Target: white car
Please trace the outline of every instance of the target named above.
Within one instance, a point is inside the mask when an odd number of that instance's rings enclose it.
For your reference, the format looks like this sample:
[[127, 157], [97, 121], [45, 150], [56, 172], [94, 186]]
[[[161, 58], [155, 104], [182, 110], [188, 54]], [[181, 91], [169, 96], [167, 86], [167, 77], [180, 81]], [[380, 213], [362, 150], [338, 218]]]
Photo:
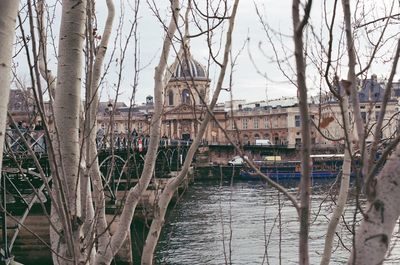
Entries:
[[[245, 164], [245, 160], [240, 156], [236, 156], [232, 158], [228, 163], [228, 165], [233, 166], [241, 166]], [[245, 158], [247, 159], [246, 155]]]

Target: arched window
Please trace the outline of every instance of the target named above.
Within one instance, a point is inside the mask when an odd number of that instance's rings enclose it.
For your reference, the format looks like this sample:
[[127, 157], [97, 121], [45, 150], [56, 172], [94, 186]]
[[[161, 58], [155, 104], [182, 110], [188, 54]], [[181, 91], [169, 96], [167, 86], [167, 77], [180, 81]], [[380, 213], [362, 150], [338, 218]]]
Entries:
[[190, 93], [188, 89], [184, 89], [182, 92], [182, 103], [190, 104]]
[[168, 102], [170, 106], [174, 105], [173, 91], [172, 93], [171, 89], [168, 93]]

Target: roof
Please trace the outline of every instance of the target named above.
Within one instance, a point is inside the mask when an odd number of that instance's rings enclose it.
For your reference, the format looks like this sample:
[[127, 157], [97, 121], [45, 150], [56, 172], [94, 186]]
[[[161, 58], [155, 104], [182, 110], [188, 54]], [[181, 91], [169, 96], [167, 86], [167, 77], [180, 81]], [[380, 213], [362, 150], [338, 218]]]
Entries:
[[359, 101], [362, 102], [366, 102], [373, 101], [377, 102], [378, 101], [382, 101], [384, 93], [384, 88], [382, 88], [381, 84], [377, 81], [375, 76], [373, 75], [371, 79], [367, 79], [362, 82], [361, 88], [359, 91]]
[[240, 104], [239, 108], [245, 109], [262, 108], [270, 108], [285, 107], [289, 107], [296, 106], [298, 103], [298, 99], [295, 97], [281, 97], [283, 98], [279, 98], [270, 100], [265, 100], [253, 102], [245, 103]]
[[116, 102], [114, 107], [114, 102], [112, 101], [108, 101], [106, 102], [99, 102], [98, 109], [98, 113], [102, 113], [109, 112], [109, 111], [111, 107], [115, 109], [113, 110], [118, 110], [122, 108], [127, 107], [127, 105], [123, 102]]
[[207, 79], [206, 72], [203, 66], [197, 61], [189, 54], [188, 59], [184, 58], [176, 68], [173, 73], [171, 78], [172, 80], [181, 79]]

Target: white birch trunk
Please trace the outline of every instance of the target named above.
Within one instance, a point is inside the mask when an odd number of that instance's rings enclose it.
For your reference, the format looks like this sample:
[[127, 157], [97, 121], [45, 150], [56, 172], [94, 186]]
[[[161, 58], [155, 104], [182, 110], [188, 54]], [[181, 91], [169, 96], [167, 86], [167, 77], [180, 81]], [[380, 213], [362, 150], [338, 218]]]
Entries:
[[39, 70], [41, 75], [46, 81], [51, 99], [51, 100], [55, 97], [56, 81], [56, 77], [52, 73], [51, 69], [48, 69], [46, 60], [47, 54], [47, 35], [45, 29], [45, 25], [44, 12], [45, 14], [44, 1], [46, 0], [39, 0], [37, 3], [37, 8], [39, 39], [38, 62]]
[[[358, 82], [356, 74], [355, 69], [357, 62], [356, 54], [354, 45], [354, 41], [352, 29], [351, 13], [349, 0], [342, 0], [343, 11], [344, 15], [345, 28], [346, 38], [346, 43], [348, 55], [348, 80], [350, 83], [350, 92], [351, 102], [353, 106], [353, 110], [354, 120], [356, 127], [356, 132], [354, 141], [359, 145], [361, 155], [365, 153], [362, 158], [363, 162], [362, 170], [362, 174], [367, 177], [368, 173], [368, 159], [367, 150], [365, 150], [365, 125], [361, 115], [361, 110], [360, 110], [358, 93], [357, 88], [357, 82]], [[364, 181], [368, 180], [365, 176]], [[366, 193], [367, 197], [370, 195]]]
[[141, 264], [144, 265], [149, 265], [153, 264], [154, 254], [164, 222], [167, 209], [173, 195], [187, 176], [190, 165], [208, 125], [212, 115], [211, 113], [218, 99], [221, 89], [228, 63], [229, 53], [231, 49], [232, 39], [232, 34], [239, 0], [235, 0], [229, 22], [229, 26], [227, 34], [224, 52], [224, 56], [221, 71], [218, 80], [216, 89], [209, 107], [203, 121], [202, 122], [197, 135], [190, 147], [181, 170], [176, 178], [170, 179], [159, 198], [152, 223], [146, 239], [145, 245], [143, 249]]
[[347, 131], [346, 136], [346, 140], [344, 158], [342, 168], [342, 173], [340, 189], [337, 201], [336, 206], [330, 220], [325, 238], [324, 251], [322, 256], [321, 265], [328, 265], [330, 261], [332, 253], [332, 249], [333, 241], [335, 235], [336, 229], [344, 210], [346, 203], [349, 191], [350, 180], [351, 166], [351, 154], [352, 146], [351, 148], [352, 140], [352, 131], [348, 113], [349, 113], [349, 101], [346, 92], [342, 98], [342, 115], [344, 127]]
[[[369, 181], [364, 185], [368, 202], [364, 210], [362, 223], [356, 232], [352, 253], [347, 264], [382, 264], [390, 244], [392, 233], [400, 214], [400, 209], [398, 206], [400, 202], [400, 147], [398, 144], [396, 149], [387, 161], [380, 174], [375, 180], [373, 175], [368, 177], [368, 155], [364, 155], [363, 160], [362, 174], [364, 177], [364, 181]], [[356, 76], [355, 72], [356, 58], [352, 31], [350, 1], [348, 0], [342, 0], [345, 24], [346, 37], [349, 60], [349, 76], [348, 78], [351, 83], [352, 102], [354, 107], [354, 113], [360, 145], [361, 153], [366, 153], [364, 149], [364, 128], [358, 104], [358, 98], [356, 89]]]
[[400, 145], [398, 145], [394, 153], [390, 156], [381, 172], [377, 178], [375, 189], [376, 195], [373, 201], [368, 202], [364, 210], [364, 218], [355, 235], [355, 244], [353, 247], [352, 254], [348, 260], [348, 264], [357, 264], [361, 265], [376, 264], [382, 264], [389, 247], [393, 232], [400, 214], [400, 209], [399, 205], [400, 201]]
[[172, 0], [171, 5], [172, 15], [166, 36], [164, 40], [162, 52], [159, 63], [155, 70], [155, 74], [154, 78], [155, 82], [154, 89], [154, 112], [150, 127], [150, 139], [143, 170], [141, 177], [135, 187], [129, 190], [123, 210], [121, 214], [119, 226], [114, 234], [112, 235], [111, 240], [104, 250], [99, 251], [96, 256], [95, 263], [97, 265], [101, 265], [110, 264], [113, 258], [122, 245], [127, 235], [138, 202], [142, 194], [147, 188], [150, 182], [154, 169], [161, 131], [161, 119], [163, 103], [163, 92], [165, 84], [162, 80], [167, 68], [167, 61], [172, 43], [172, 39], [176, 31], [180, 8], [178, 0]]
[[100, 77], [104, 59], [112, 29], [115, 14], [115, 10], [113, 0], [107, 0], [108, 14], [101, 41], [99, 45], [92, 71], [91, 84], [89, 88], [89, 98], [86, 103], [90, 104], [87, 117], [87, 122], [88, 138], [87, 149], [88, 176], [92, 181], [96, 220], [95, 226], [98, 243], [97, 247], [99, 251], [105, 251], [110, 239], [110, 235], [107, 231], [107, 225], [105, 209], [105, 199], [103, 185], [98, 161], [96, 139], [97, 128], [96, 123], [96, 117], [98, 110]]
[[50, 230], [53, 249], [59, 250], [67, 256], [72, 261], [68, 262], [60, 259], [53, 254], [53, 261], [57, 264], [70, 264], [79, 263], [80, 256], [80, 234], [81, 226], [80, 213], [81, 209], [80, 200], [80, 192], [78, 176], [79, 160], [80, 153], [79, 136], [80, 109], [81, 99], [80, 94], [82, 77], [84, 32], [86, 16], [86, 1], [82, 0], [65, 0], [62, 4], [62, 13], [59, 44], [56, 94], [54, 106], [55, 125], [56, 135], [53, 139], [55, 143], [55, 157], [60, 183], [54, 186], [54, 193], [62, 193], [66, 201], [58, 205], [63, 205], [66, 209], [65, 216], [60, 216], [54, 217], [54, 211], [51, 218], [63, 220], [67, 225], [63, 227], [63, 231], [60, 231], [64, 238], [57, 238], [54, 231]]
[[[54, 149], [54, 145], [48, 137], [46, 137], [48, 153], [48, 157], [53, 179], [53, 189], [51, 192], [52, 196], [51, 213], [50, 220], [53, 225], [50, 228], [50, 244], [52, 248], [57, 254], [52, 253], [54, 264], [61, 264], [65, 261], [61, 258], [67, 256], [67, 247], [60, 248], [60, 240], [59, 233], [54, 230], [54, 228], [58, 231], [68, 231], [68, 221], [66, 217], [67, 207], [64, 207], [66, 199], [61, 192], [56, 192], [60, 190], [60, 174], [58, 174], [57, 165]], [[44, 0], [39, 0], [37, 4], [38, 28], [39, 41], [38, 62], [39, 70], [41, 75], [46, 81], [48, 87], [50, 98], [50, 102], [53, 103], [56, 87], [56, 78], [47, 67], [46, 56], [47, 45], [45, 28], [45, 22], [44, 15], [45, 11], [44, 4]], [[54, 139], [56, 134], [53, 109], [51, 108], [50, 113], [45, 113], [45, 109], [42, 110], [45, 118], [49, 118], [49, 120], [44, 121], [47, 125], [50, 136]], [[69, 238], [69, 232], [65, 237]], [[70, 238], [68, 241], [71, 242]]]
[[0, 148], [0, 173], [2, 168], [1, 162], [3, 157], [3, 148], [6, 130], [7, 114], [8, 106], [9, 94], [11, 83], [11, 70], [12, 60], [13, 42], [15, 34], [15, 27], [19, 1], [11, 0], [0, 1], [0, 85]]
[[[2, 172], [2, 167], [4, 144], [6, 132], [7, 116], [9, 97], [11, 82], [11, 70], [12, 60], [13, 42], [15, 34], [15, 29], [17, 13], [18, 11], [19, 1], [11, 0], [0, 1], [0, 175]], [[8, 262], [4, 259], [4, 263]], [[2, 180], [2, 174], [0, 180]]]

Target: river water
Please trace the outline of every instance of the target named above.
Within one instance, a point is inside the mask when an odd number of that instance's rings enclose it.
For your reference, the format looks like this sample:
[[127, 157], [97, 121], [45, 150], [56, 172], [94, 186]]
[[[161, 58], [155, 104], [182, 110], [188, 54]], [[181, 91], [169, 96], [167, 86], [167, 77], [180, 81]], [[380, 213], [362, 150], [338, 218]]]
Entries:
[[[242, 182], [218, 181], [212, 182], [196, 181], [180, 199], [179, 203], [170, 212], [163, 230], [160, 242], [157, 249], [157, 264], [185, 265], [202, 264], [298, 264], [298, 228], [299, 224], [295, 210], [284, 196], [271, 188], [265, 187], [259, 182]], [[310, 264], [319, 264], [323, 247], [328, 218], [333, 208], [332, 198], [336, 195], [337, 187], [332, 187], [332, 183], [327, 181], [313, 184], [312, 211], [309, 246], [310, 252]], [[335, 240], [331, 264], [345, 264], [348, 257], [352, 239], [350, 231], [351, 227], [354, 222], [354, 211], [355, 199], [350, 197], [344, 217], [347, 225], [341, 222]], [[400, 264], [400, 244], [396, 244], [385, 264]], [[296, 197], [298, 183], [283, 183]], [[397, 231], [394, 237], [399, 240]]]

